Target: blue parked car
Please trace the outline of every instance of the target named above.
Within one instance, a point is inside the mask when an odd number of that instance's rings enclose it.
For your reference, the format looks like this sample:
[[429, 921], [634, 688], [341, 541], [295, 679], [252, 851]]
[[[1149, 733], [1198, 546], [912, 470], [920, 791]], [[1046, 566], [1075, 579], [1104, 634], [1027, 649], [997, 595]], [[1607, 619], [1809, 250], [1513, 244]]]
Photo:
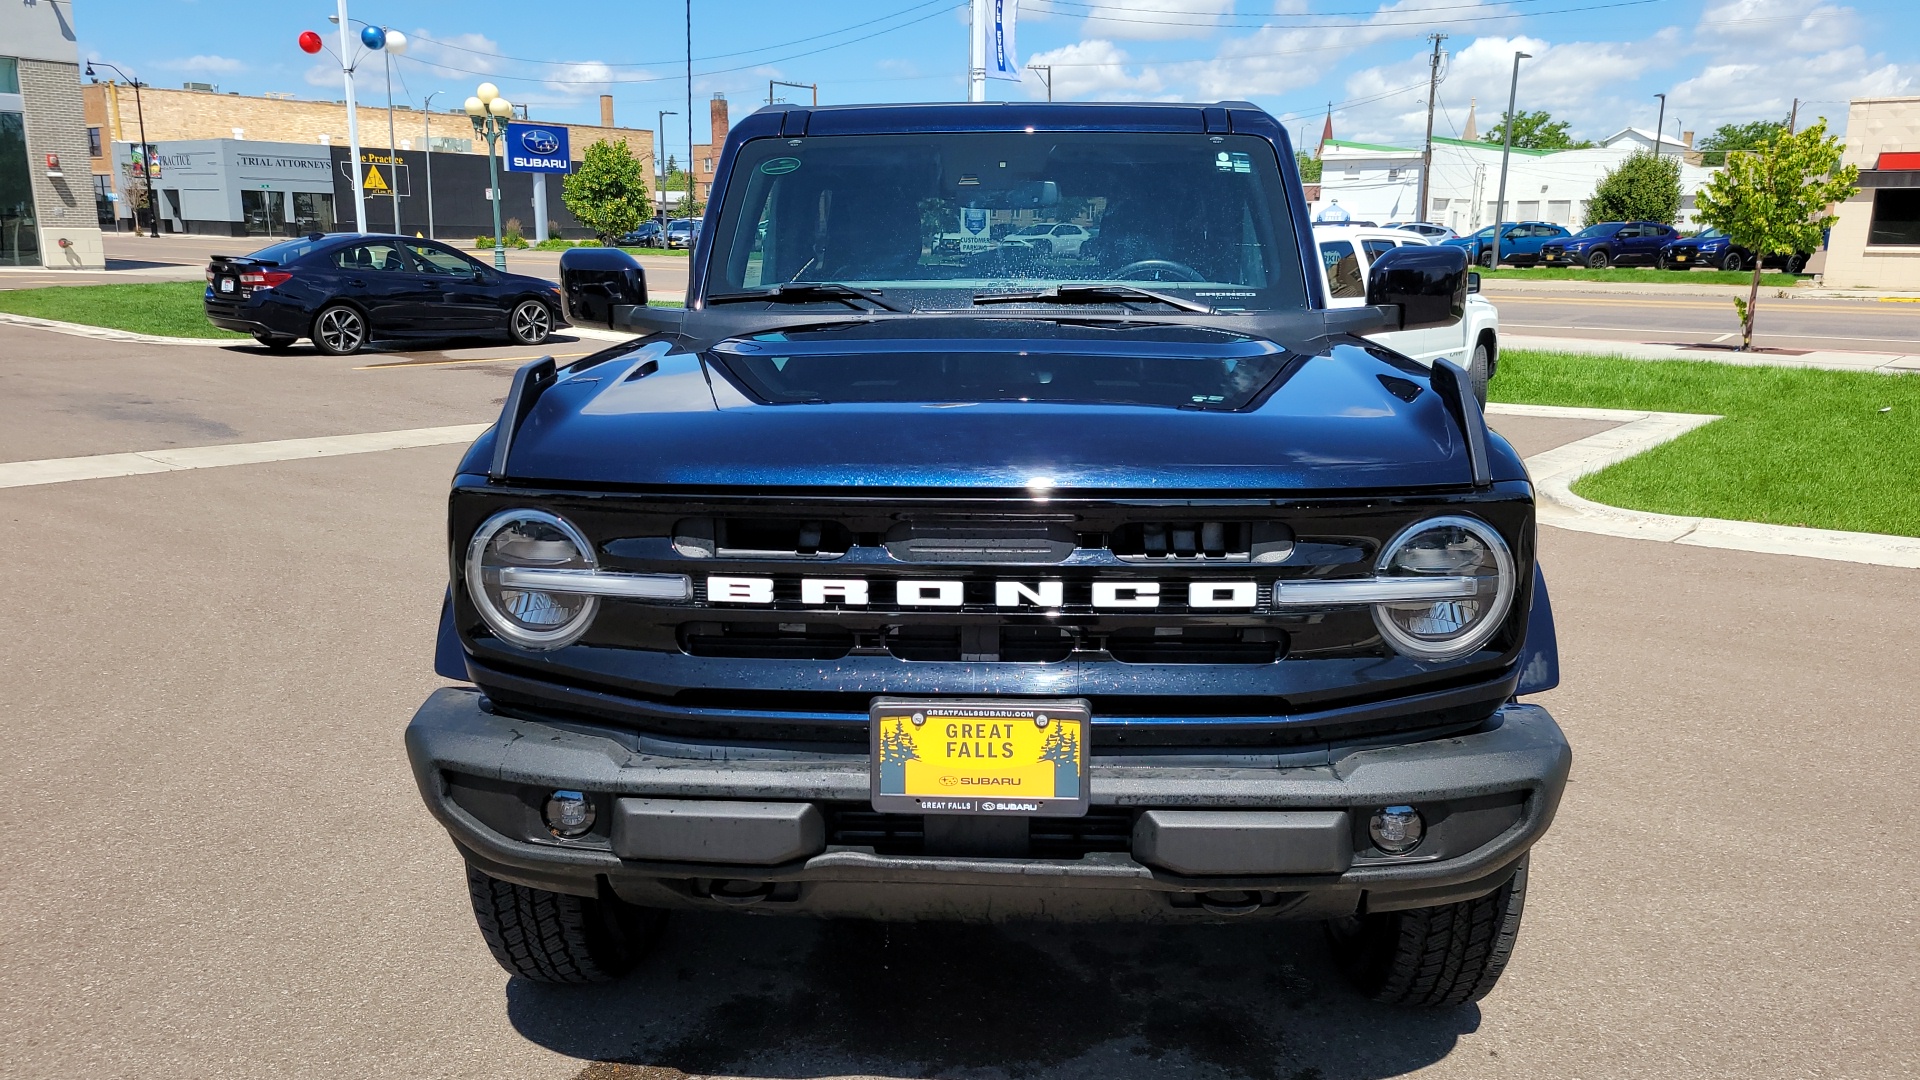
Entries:
[[1617, 263], [1657, 264], [1660, 260], [1662, 251], [1680, 236], [1670, 225], [1650, 221], [1597, 223], [1588, 226], [1568, 240], [1548, 243], [1541, 248], [1541, 264], [1549, 266], [1581, 266], [1598, 269]]
[[[419, 708], [404, 739], [421, 797], [457, 845], [481, 936], [505, 969], [531, 982], [600, 982], [619, 977], [671, 930], [670, 910], [697, 916], [679, 934], [704, 935], [721, 912], [866, 919], [1324, 920], [1338, 964], [1377, 1001], [1452, 1008], [1488, 994], [1514, 951], [1533, 846], [1549, 827], [1572, 763], [1567, 741], [1546, 709], [1516, 700], [1555, 684], [1558, 657], [1536, 547], [1534, 489], [1515, 447], [1485, 424], [1466, 371], [1443, 358], [1425, 365], [1364, 336], [1385, 331], [1458, 334], [1472, 281], [1461, 250], [1390, 242], [1368, 269], [1364, 307], [1332, 307], [1285, 127], [1254, 105], [1010, 103], [761, 108], [727, 133], [681, 309], [646, 306], [643, 267], [622, 251], [569, 252], [632, 337], [590, 356], [540, 359], [516, 372], [498, 418], [457, 467], [448, 504], [448, 582], [434, 669], [452, 680]], [[1002, 243], [956, 262], [933, 243], [968, 219], [984, 228], [1073, 223], [1100, 230], [1095, 254]]]
[[[1499, 246], [1499, 261], [1519, 267], [1532, 266], [1538, 262], [1542, 246], [1550, 241], [1565, 238], [1571, 234], [1564, 227], [1548, 222], [1506, 222]], [[1472, 262], [1487, 268], [1494, 267], [1494, 227], [1489, 226], [1467, 236], [1446, 240], [1442, 244], [1466, 249]]]
[[[1710, 228], [1695, 236], [1674, 240], [1661, 250], [1659, 264], [1663, 269], [1686, 270], [1698, 267], [1735, 271], [1751, 268], [1753, 256], [1750, 250], [1733, 243], [1727, 234], [1716, 228]], [[1777, 267], [1793, 274], [1802, 273], [1812, 253], [1793, 253], [1769, 256], [1762, 262], [1765, 267]]]

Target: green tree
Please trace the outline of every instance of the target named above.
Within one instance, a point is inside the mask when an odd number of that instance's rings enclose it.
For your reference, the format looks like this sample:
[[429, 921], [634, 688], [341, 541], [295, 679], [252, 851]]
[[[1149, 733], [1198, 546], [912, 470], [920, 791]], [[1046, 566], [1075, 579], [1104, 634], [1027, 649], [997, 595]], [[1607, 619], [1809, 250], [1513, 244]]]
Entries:
[[1824, 231], [1837, 219], [1832, 207], [1857, 191], [1858, 167], [1840, 164], [1842, 149], [1840, 138], [1827, 136], [1825, 118], [1799, 133], [1775, 132], [1750, 153], [1733, 154], [1698, 193], [1698, 215], [1703, 222], [1727, 232], [1732, 242], [1755, 254], [1749, 298], [1734, 302], [1742, 323], [1742, 350], [1751, 348], [1762, 264], [1766, 257], [1816, 250]]
[[[1570, 122], [1553, 120], [1548, 111], [1519, 112], [1514, 122], [1514, 133], [1512, 145], [1516, 148], [1539, 150], [1584, 149], [1594, 146], [1590, 141], [1572, 139], [1569, 133]], [[1502, 120], [1482, 136], [1482, 141], [1496, 145], [1503, 144], [1505, 137], [1506, 114], [1502, 113]]]
[[1681, 196], [1679, 160], [1673, 156], [1663, 155], [1657, 159], [1649, 150], [1633, 154], [1603, 177], [1596, 187], [1586, 213], [1588, 222], [1627, 221], [1654, 221], [1670, 224], [1677, 218]]
[[1696, 148], [1702, 152], [1702, 165], [1717, 168], [1725, 165], [1729, 151], [1750, 151], [1756, 149], [1769, 138], [1786, 131], [1786, 125], [1778, 121], [1763, 120], [1742, 124], [1724, 124], [1701, 140]]
[[1311, 184], [1321, 182], [1323, 164], [1321, 160], [1306, 152], [1297, 150], [1295, 156], [1302, 184]]
[[652, 205], [645, 179], [646, 164], [635, 157], [630, 147], [624, 142], [601, 140], [587, 147], [579, 167], [564, 178], [563, 201], [568, 210], [593, 232], [603, 245], [611, 245], [651, 215]]

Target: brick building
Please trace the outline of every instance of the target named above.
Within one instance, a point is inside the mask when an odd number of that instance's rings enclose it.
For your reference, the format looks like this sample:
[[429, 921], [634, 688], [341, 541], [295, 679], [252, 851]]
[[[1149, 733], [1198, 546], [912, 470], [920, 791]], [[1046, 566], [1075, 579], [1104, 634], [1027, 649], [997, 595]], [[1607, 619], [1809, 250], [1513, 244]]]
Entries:
[[[156, 143], [210, 140], [256, 141], [338, 147], [348, 146], [345, 102], [300, 100], [282, 96], [252, 96], [207, 89], [162, 89], [143, 86], [137, 102], [133, 87], [108, 80], [85, 86], [86, 121], [97, 152], [91, 159], [92, 173], [110, 179], [119, 171], [109, 156], [113, 143], [140, 141], [140, 118], [143, 112], [147, 140]], [[389, 110], [363, 100], [356, 109], [362, 150], [426, 151], [486, 156], [486, 141], [475, 137], [461, 96], [428, 113], [398, 104], [391, 112], [395, 147], [388, 145]], [[654, 136], [650, 130], [614, 126], [611, 98], [601, 99], [601, 125], [553, 124], [568, 129], [572, 156], [579, 161], [588, 145], [603, 140], [625, 142], [641, 162], [654, 160]]]
[[42, 265], [53, 268], [99, 269], [104, 261], [94, 190], [84, 167], [89, 150], [81, 96], [77, 44], [69, 10], [57, 4], [0, 4], [0, 266]]

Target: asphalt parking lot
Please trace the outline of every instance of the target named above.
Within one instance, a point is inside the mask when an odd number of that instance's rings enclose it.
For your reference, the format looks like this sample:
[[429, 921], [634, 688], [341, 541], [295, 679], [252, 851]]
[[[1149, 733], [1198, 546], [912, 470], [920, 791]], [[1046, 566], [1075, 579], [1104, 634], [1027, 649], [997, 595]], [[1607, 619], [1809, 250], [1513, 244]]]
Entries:
[[[660, 955], [611, 989], [555, 990], [508, 980], [478, 939], [453, 848], [419, 803], [400, 745], [401, 727], [431, 688], [430, 645], [445, 577], [444, 488], [462, 448], [443, 446], [0, 489], [0, 725], [5, 726], [0, 823], [0, 1077], [310, 1076], [661, 1080], [678, 1076], [1241, 1077], [1280, 1080], [1395, 1077], [1888, 1077], [1920, 1074], [1920, 1041], [1907, 1007], [1920, 991], [1920, 868], [1898, 823], [1920, 761], [1911, 727], [1920, 686], [1920, 575], [1902, 570], [1542, 531], [1541, 543], [1559, 622], [1565, 686], [1543, 697], [1575, 744], [1574, 776], [1556, 826], [1536, 852], [1520, 949], [1496, 992], [1476, 1007], [1410, 1013], [1364, 1003], [1338, 983], [1316, 926], [1187, 928], [890, 926], [729, 918], [679, 919]], [[134, 347], [0, 325], [0, 462], [490, 421], [521, 350], [433, 350], [340, 358], [189, 346]], [[1504, 418], [1498, 424], [1528, 454], [1593, 432], [1586, 422]]]

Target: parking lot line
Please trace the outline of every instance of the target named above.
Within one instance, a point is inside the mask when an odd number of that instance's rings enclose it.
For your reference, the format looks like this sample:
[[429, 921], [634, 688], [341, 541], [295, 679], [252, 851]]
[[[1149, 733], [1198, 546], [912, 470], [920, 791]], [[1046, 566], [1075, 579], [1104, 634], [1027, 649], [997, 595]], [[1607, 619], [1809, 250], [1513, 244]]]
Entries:
[[492, 425], [469, 424], [334, 436], [206, 446], [0, 463], [0, 488], [34, 486], [83, 480], [344, 455], [470, 442]]

